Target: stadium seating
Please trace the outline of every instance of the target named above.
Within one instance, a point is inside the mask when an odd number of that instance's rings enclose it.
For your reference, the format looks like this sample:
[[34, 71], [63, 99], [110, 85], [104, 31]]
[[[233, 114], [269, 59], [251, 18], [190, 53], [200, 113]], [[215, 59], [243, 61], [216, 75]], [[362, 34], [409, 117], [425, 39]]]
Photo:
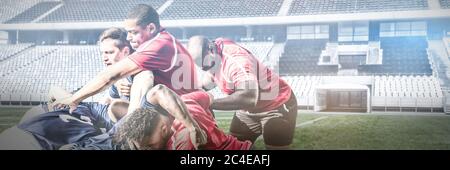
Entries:
[[[7, 70], [2, 79], [0, 86], [5, 88], [0, 91], [0, 96], [11, 96], [12, 104], [35, 104], [37, 99], [44, 100], [47, 93], [51, 86], [56, 86], [61, 87], [69, 91], [75, 90], [83, 86], [99, 72], [104, 68], [100, 58], [98, 46], [74, 46], [69, 45], [65, 46], [37, 46], [13, 58], [6, 63], [2, 62], [1, 67]], [[96, 101], [100, 95], [101, 97], [106, 93], [103, 93], [87, 100], [90, 101]]]
[[291, 87], [294, 93], [297, 98], [297, 102], [301, 110], [302, 109], [311, 109], [314, 105], [315, 99], [315, 95], [314, 91], [316, 87], [317, 86], [321, 83], [322, 77], [320, 76], [283, 76], [282, 79], [284, 79]]
[[426, 0], [368, 0], [294, 0], [291, 6], [290, 10], [289, 15], [310, 15], [323, 14], [346, 13], [352, 13], [375, 12], [393, 11], [410, 10], [423, 10], [428, 9], [428, 1]]
[[279, 63], [279, 71], [281, 75], [336, 75], [338, 70], [338, 65], [318, 65], [319, 58], [322, 50], [325, 48], [327, 40], [291, 40], [286, 43], [284, 52], [281, 57]]
[[426, 39], [423, 37], [394, 37], [390, 38], [381, 38], [381, 47], [383, 50], [383, 58], [382, 65], [360, 65], [358, 69], [360, 75], [381, 74], [404, 74], [408, 75], [412, 74], [427, 75], [431, 75], [432, 72], [426, 49], [427, 49], [428, 45]]
[[441, 7], [441, 8], [445, 9], [449, 9], [450, 7], [450, 0], [439, 0]]
[[263, 63], [265, 62], [270, 51], [274, 44], [273, 42], [238, 42], [238, 44], [250, 51], [259, 61]]
[[[413, 108], [411, 111], [416, 111], [420, 108], [442, 108], [444, 96], [438, 79], [432, 76], [374, 76], [373, 78], [372, 95], [371, 104], [373, 108], [380, 108], [384, 111], [390, 108], [398, 108], [397, 112], [403, 109], [407, 110]], [[315, 94], [315, 88], [322, 83], [324, 76], [284, 76], [283, 78], [291, 87], [296, 95], [298, 104], [301, 109], [310, 109], [314, 106]]]
[[0, 66], [2, 69], [0, 72], [0, 76], [1, 76], [3, 80], [7, 75], [13, 74], [15, 72], [22, 72], [23, 67], [27, 67], [31, 64], [41, 59], [56, 49], [44, 46], [39, 46], [34, 48], [30, 48], [21, 52], [7, 60], [3, 61], [5, 62], [0, 62]]
[[[67, 22], [84, 22], [107, 21], [119, 21], [125, 18], [128, 11], [134, 6], [142, 3], [149, 4], [157, 9], [163, 5], [167, 0], [127, 0], [64, 0], [60, 1], [54, 0], [24, 0], [20, 1], [8, 0], [4, 0], [0, 10], [2, 14], [0, 18], [0, 22], [15, 23], [23, 23], [32, 21], [57, 5], [62, 3], [64, 5], [39, 21], [44, 23]], [[249, 17], [276, 16], [280, 10], [284, 0], [267, 0], [263, 3], [259, 0], [230, 0], [226, 1], [216, 0], [174, 0], [162, 13], [160, 18], [169, 20], [182, 19], [232, 18], [239, 17]], [[416, 10], [424, 10], [428, 9], [428, 4], [427, 0], [397, 0], [393, 1], [389, 0], [293, 0], [288, 15], [308, 15], [323, 14], [346, 13], [357, 13], [387, 11]], [[450, 2], [447, 0], [440, 0], [441, 8], [450, 8]]]
[[3, 23], [7, 21], [26, 10], [31, 7], [43, 0], [19, 0], [21, 1], [15, 0], [3, 0], [1, 1], [0, 10], [0, 23]]
[[42, 2], [30, 8], [16, 16], [10, 20], [5, 23], [28, 23], [32, 21], [46, 12], [58, 5], [60, 2], [55, 1], [51, 1], [49, 2]]
[[1, 50], [0, 57], [0, 62], [7, 59], [20, 52], [33, 45], [31, 44], [23, 44], [13, 45], [5, 44], [1, 44], [0, 47], [0, 52]]
[[126, 0], [128, 1], [120, 0], [82, 0], [84, 1], [76, 0], [65, 0], [64, 5], [38, 22], [77, 22], [100, 21], [104, 22], [107, 21], [120, 21], [126, 18], [126, 16], [129, 10], [138, 4], [148, 4], [156, 9], [160, 7], [166, 0], [154, 0], [150, 1], [146, 0]]
[[442, 108], [443, 102], [444, 97], [438, 79], [432, 76], [374, 76], [374, 81], [372, 99], [372, 107], [381, 107], [420, 108]]
[[260, 0], [228, 0], [224, 1], [220, 0], [176, 0], [162, 13], [161, 18], [164, 19], [170, 19], [168, 20], [178, 19], [221, 18], [246, 17], [251, 17], [272, 16], [276, 16], [282, 4], [282, 0], [266, 0], [262, 4]]

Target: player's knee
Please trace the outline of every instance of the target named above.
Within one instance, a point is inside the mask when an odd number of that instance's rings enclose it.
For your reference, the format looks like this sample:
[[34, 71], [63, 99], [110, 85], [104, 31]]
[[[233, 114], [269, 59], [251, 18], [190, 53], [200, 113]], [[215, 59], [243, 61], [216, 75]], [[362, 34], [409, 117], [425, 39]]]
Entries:
[[234, 116], [231, 122], [230, 129], [230, 134], [238, 139], [238, 140], [243, 141], [248, 140], [252, 142], [254, 142], [256, 139], [260, 134], [257, 134], [253, 132], [252, 131], [247, 124], [240, 120], [235, 116]]
[[120, 100], [114, 100], [111, 102], [111, 106], [110, 104], [108, 112], [110, 118], [113, 122], [117, 122], [119, 120], [127, 114], [128, 106], [129, 106], [129, 102], [128, 101]]
[[26, 112], [19, 122], [19, 124], [24, 122], [43, 113], [45, 113], [45, 110], [40, 106], [37, 106], [33, 107]]
[[293, 133], [294, 127], [286, 120], [281, 118], [272, 118], [265, 123], [264, 128], [263, 136], [265, 144], [269, 146], [275, 146], [273, 147], [281, 146], [279, 147], [288, 146], [292, 143]]

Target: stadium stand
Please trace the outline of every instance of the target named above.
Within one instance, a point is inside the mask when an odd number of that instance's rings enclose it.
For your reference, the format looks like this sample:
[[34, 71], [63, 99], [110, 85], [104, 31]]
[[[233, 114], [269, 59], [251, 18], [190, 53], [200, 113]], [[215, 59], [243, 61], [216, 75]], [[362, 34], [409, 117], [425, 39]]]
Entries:
[[5, 44], [1, 44], [0, 47], [0, 52], [1, 50], [0, 57], [0, 62], [1, 62], [24, 50], [32, 46], [32, 44], [21, 44], [13, 45]]
[[15, 72], [22, 72], [24, 67], [26, 67], [35, 62], [41, 59], [50, 53], [56, 50], [55, 48], [50, 48], [43, 46], [36, 46], [38, 47], [31, 48], [24, 50], [16, 55], [0, 63], [0, 67], [3, 69], [0, 72], [0, 77], [5, 78], [5, 76], [11, 74]]
[[[10, 72], [2, 77], [1, 87], [5, 87], [1, 90], [0, 94], [4, 100], [10, 96], [11, 104], [20, 104], [24, 105], [37, 102], [36, 100], [45, 98], [47, 93], [51, 86], [61, 87], [69, 91], [75, 90], [83, 86], [99, 72], [105, 67], [99, 58], [99, 51], [98, 46], [76, 46], [68, 45], [66, 46], [38, 46], [28, 51], [22, 53], [18, 56], [14, 58], [14, 62], [9, 62], [6, 67]], [[89, 100], [94, 101], [100, 96], [105, 94], [100, 94]], [[29, 61], [30, 57], [36, 57]], [[30, 62], [23, 65], [23, 62]], [[5, 68], [3, 63], [1, 67]], [[17, 68], [21, 69], [19, 72]]]
[[23, 12], [29, 8], [35, 5], [41, 1], [43, 0], [19, 0], [21, 1], [13, 0], [3, 0], [1, 1], [0, 10], [0, 23], [4, 23], [4, 22], [9, 20], [19, 14]]
[[407, 74], [405, 75], [416, 74], [431, 75], [432, 72], [426, 49], [428, 48], [427, 40], [423, 37], [392, 37], [388, 38], [381, 38], [381, 47], [383, 50], [383, 65], [361, 65], [357, 68], [360, 75], [380, 74]]
[[238, 44], [250, 51], [260, 62], [264, 63], [267, 59], [267, 57], [270, 51], [274, 44], [273, 42], [238, 42]]
[[295, 94], [297, 98], [297, 102], [299, 106], [299, 109], [306, 110], [312, 109], [314, 105], [315, 99], [315, 95], [314, 91], [316, 87], [317, 86], [321, 83], [322, 77], [320, 76], [283, 76], [282, 79], [284, 79], [291, 87]]
[[[372, 108], [376, 111], [408, 111], [412, 112], [423, 111], [432, 111], [431, 109], [439, 110], [443, 105], [443, 100], [444, 96], [438, 79], [432, 76], [394, 76], [373, 76], [372, 101]], [[284, 76], [283, 78], [292, 88], [297, 98], [299, 109], [306, 110], [310, 110], [314, 106], [315, 98], [315, 90], [322, 82], [325, 76]]]
[[138, 4], [148, 4], [152, 6], [156, 9], [160, 7], [166, 0], [154, 0], [150, 1], [144, 0], [129, 0], [125, 1], [121, 0], [85, 0], [81, 1], [77, 0], [67, 0], [63, 1], [64, 5], [38, 22], [54, 23], [57, 22], [89, 22], [99, 21], [103, 22], [112, 21], [120, 21], [124, 19], [129, 10]]
[[174, 20], [177, 19], [190, 19], [223, 18], [246, 17], [276, 16], [282, 4], [282, 0], [267, 0], [262, 3], [258, 0], [229, 0], [225, 1], [219, 0], [176, 0], [162, 13], [161, 18], [164, 19]]
[[374, 82], [372, 100], [372, 107], [374, 107], [374, 110], [388, 110], [391, 108], [395, 110], [391, 111], [400, 111], [395, 109], [416, 109], [412, 111], [417, 111], [417, 108], [442, 108], [443, 102], [444, 97], [438, 79], [432, 76], [374, 76]]
[[5, 23], [28, 23], [32, 21], [38, 17], [42, 15], [46, 12], [58, 5], [60, 2], [55, 1], [52, 1], [48, 2], [42, 2], [28, 9], [16, 16], [10, 20]]
[[449, 9], [450, 7], [450, 0], [439, 0], [441, 7], [441, 8], [445, 9]]
[[428, 9], [428, 0], [397, 0], [393, 1], [389, 0], [294, 0], [291, 6], [290, 10], [289, 15], [312, 15], [323, 14], [346, 13], [353, 13], [376, 12], [393, 11], [416, 10], [423, 10]]
[[280, 58], [279, 63], [279, 71], [281, 75], [318, 75], [336, 75], [338, 70], [338, 65], [318, 65], [319, 58], [322, 50], [325, 48], [327, 40], [290, 40], [286, 43], [284, 52]]

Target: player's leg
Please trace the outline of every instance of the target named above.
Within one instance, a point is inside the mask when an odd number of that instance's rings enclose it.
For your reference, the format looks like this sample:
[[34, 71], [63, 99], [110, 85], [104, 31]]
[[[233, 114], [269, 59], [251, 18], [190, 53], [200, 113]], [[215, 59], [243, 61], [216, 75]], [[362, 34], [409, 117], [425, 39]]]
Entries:
[[[19, 123], [21, 123], [34, 117], [40, 114], [45, 113], [51, 111], [53, 111], [53, 108], [49, 107], [49, 105], [47, 104], [40, 104], [42, 105], [32, 107], [32, 108], [27, 111], [21, 119]], [[52, 86], [49, 91], [47, 95], [48, 97], [47, 101], [50, 103], [56, 100], [59, 100], [70, 96], [71, 94], [65, 90], [59, 87], [53, 86]]]
[[288, 119], [280, 117], [274, 117], [267, 120], [264, 125], [263, 137], [266, 148], [266, 149], [273, 150], [282, 150], [289, 149], [292, 142], [295, 128], [295, 123], [292, 123], [292, 121]]
[[117, 99], [113, 99], [108, 109], [108, 116], [110, 117], [111, 121], [115, 122], [115, 123], [122, 118], [127, 114], [127, 111], [129, 106], [129, 102], [125, 100]]
[[256, 119], [247, 113], [243, 111], [236, 111], [232, 119], [230, 127], [230, 134], [239, 139], [237, 140], [243, 141], [248, 140], [254, 143], [258, 136], [261, 135], [262, 129], [261, 123], [258, 120], [260, 119]]
[[46, 104], [42, 104], [44, 105], [35, 106], [29, 109], [24, 115], [19, 122], [19, 124], [31, 119], [32, 118], [37, 116], [38, 115], [48, 112], [47, 106]]
[[40, 145], [38, 141], [33, 137], [33, 135], [21, 129], [17, 128], [17, 126], [13, 126], [13, 127], [7, 129], [0, 134], [0, 150], [41, 150], [43, 149]]
[[263, 125], [263, 136], [266, 147], [266, 149], [274, 149], [278, 150], [285, 149], [289, 149], [292, 142], [295, 130], [296, 121], [297, 113], [297, 103], [294, 95], [292, 93], [290, 100], [284, 104], [278, 109], [267, 113], [267, 117], [262, 118], [261, 121]]

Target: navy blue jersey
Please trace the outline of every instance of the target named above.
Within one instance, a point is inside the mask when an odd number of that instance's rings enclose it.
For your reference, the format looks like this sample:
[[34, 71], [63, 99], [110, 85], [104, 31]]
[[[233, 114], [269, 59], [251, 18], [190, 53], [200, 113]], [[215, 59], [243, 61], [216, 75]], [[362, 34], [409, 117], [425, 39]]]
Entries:
[[[65, 149], [76, 150], [116, 150], [131, 149], [130, 145], [126, 143], [118, 143], [113, 140], [113, 138], [117, 128], [121, 126], [119, 125], [125, 120], [127, 115], [121, 119], [110, 129], [108, 133], [103, 134], [93, 137], [91, 137], [88, 139], [74, 143], [65, 146]], [[141, 100], [141, 108], [152, 108], [154, 107], [162, 113], [168, 115], [167, 111], [165, 111], [162, 107], [158, 106], [156, 106], [146, 101], [146, 96], [142, 96], [144, 97]]]
[[45, 113], [36, 116], [16, 126], [17, 127], [32, 134], [43, 148], [44, 149], [59, 149], [59, 147], [66, 144], [85, 140], [91, 137], [99, 135], [112, 128], [114, 123], [109, 118], [107, 113], [108, 105], [103, 105], [96, 103], [81, 103], [71, 114], [68, 109], [63, 109]]
[[[129, 96], [125, 96], [121, 95], [120, 94], [116, 86], [114, 85], [112, 85], [109, 90], [109, 94], [111, 98], [120, 99], [118, 98], [123, 99], [128, 101], [130, 100]], [[133, 78], [132, 76], [129, 76], [127, 77], [126, 78], [129, 83], [131, 83], [133, 82]]]

